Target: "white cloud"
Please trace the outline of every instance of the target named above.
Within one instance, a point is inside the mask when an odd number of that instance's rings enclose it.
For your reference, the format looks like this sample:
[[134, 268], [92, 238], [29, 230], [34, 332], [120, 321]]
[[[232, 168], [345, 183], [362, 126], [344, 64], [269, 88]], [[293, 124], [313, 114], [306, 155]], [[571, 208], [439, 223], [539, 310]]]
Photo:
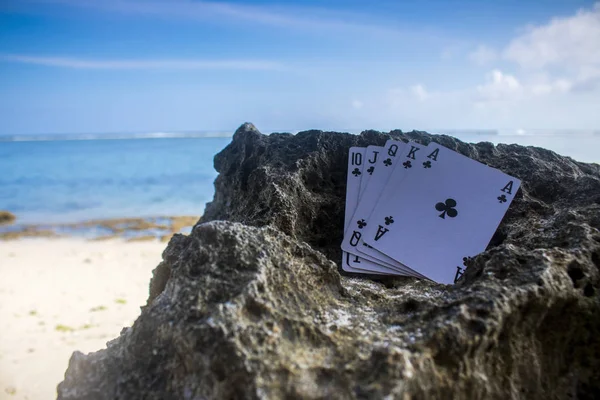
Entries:
[[[511, 40], [502, 53], [504, 60], [513, 62], [521, 68], [519, 79], [514, 75], [505, 74], [499, 68], [488, 74], [486, 83], [477, 87], [477, 102], [506, 101], [524, 99], [533, 100], [538, 97], [558, 96], [573, 92], [587, 92], [600, 89], [600, 2], [590, 9], [577, 11], [573, 16], [554, 18], [544, 24], [527, 28], [526, 32]], [[496, 54], [485, 46], [481, 46], [469, 56], [472, 61], [481, 64], [496, 59]]]
[[577, 77], [572, 86], [573, 91], [581, 92], [585, 92], [600, 89], [600, 67], [590, 67], [581, 68]]
[[430, 96], [430, 95], [422, 84], [418, 84], [416, 85], [415, 85], [410, 88], [411, 92], [419, 101], [423, 101], [427, 100]]
[[501, 70], [495, 69], [487, 74], [485, 83], [476, 87], [476, 102], [512, 101], [526, 99], [531, 100], [537, 96], [547, 96], [553, 94], [561, 94], [569, 92], [573, 88], [573, 83], [566, 79], [553, 79], [548, 76], [543, 74], [531, 79], [527, 82], [523, 82], [513, 75], [502, 72]]
[[547, 24], [528, 28], [527, 32], [511, 41], [504, 52], [504, 57], [508, 60], [516, 62], [522, 67], [538, 69], [555, 66], [574, 69], [592, 65], [600, 66], [600, 3], [596, 3], [592, 10], [580, 10], [575, 15], [570, 17], [554, 18]]
[[224, 69], [247, 70], [278, 70], [285, 69], [283, 65], [277, 62], [254, 60], [193, 60], [175, 59], [153, 60], [87, 60], [76, 58], [60, 57], [35, 56], [12, 54], [0, 55], [0, 60], [12, 62], [77, 69], [99, 69], [122, 70], [157, 69]]
[[485, 65], [490, 63], [496, 60], [498, 56], [497, 52], [491, 48], [484, 45], [480, 45], [474, 51], [469, 54], [469, 59], [473, 62], [478, 65]]
[[[484, 44], [472, 49], [467, 60], [479, 65], [492, 64], [491, 71], [483, 77], [480, 84], [473, 83], [449, 90], [426, 89], [424, 80], [410, 87], [387, 90], [387, 95], [380, 98], [381, 104], [375, 109], [377, 113], [371, 120], [395, 127], [398, 123], [407, 124], [409, 128], [443, 127], [448, 128], [486, 128], [509, 127], [596, 129], [600, 126], [600, 16], [600, 2], [591, 9], [574, 12], [572, 16], [550, 19], [547, 23], [532, 27], [510, 39], [497, 52]], [[441, 59], [449, 58], [452, 53], [445, 48]], [[374, 95], [367, 103], [377, 103]]]
[[[563, 127], [583, 129], [597, 129], [600, 124], [600, 58], [600, 2], [591, 9], [578, 11], [569, 17], [555, 18], [535, 27], [529, 27], [526, 32], [508, 40], [502, 51], [497, 51], [483, 44], [472, 50], [467, 59], [478, 65], [492, 64], [493, 68], [479, 82], [448, 90], [426, 89], [426, 82], [390, 90], [380, 99], [385, 103], [379, 106], [380, 113], [373, 119], [393, 125], [393, 121], [401, 121], [415, 127], [489, 128], [519, 126], [552, 129]], [[450, 57], [451, 52], [445, 48], [441, 58]], [[377, 100], [370, 99], [369, 104]]]
[[546, 83], [542, 83], [532, 84], [529, 89], [533, 95], [548, 95], [552, 93], [565, 93], [571, 90], [573, 84], [569, 81], [565, 79], [558, 79], [551, 82]]
[[511, 99], [518, 95], [522, 92], [522, 87], [519, 81], [513, 75], [505, 74], [499, 70], [494, 70], [488, 73], [486, 78], [487, 82], [485, 84], [477, 86], [476, 90], [478, 95], [478, 100], [483, 101], [494, 101]]

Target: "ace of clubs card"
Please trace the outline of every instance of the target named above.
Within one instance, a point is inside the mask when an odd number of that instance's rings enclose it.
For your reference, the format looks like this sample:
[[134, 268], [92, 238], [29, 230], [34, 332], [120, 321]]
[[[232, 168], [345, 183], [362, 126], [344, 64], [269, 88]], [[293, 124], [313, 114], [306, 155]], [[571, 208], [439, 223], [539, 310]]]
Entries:
[[[461, 271], [463, 259], [474, 256], [485, 250], [520, 186], [519, 180], [437, 144], [431, 143], [427, 149], [429, 160], [422, 158], [422, 166], [404, 178], [401, 187], [370, 216], [371, 225], [363, 235], [364, 242], [401, 263], [439, 283], [453, 283]], [[435, 160], [438, 168], [430, 168]]]

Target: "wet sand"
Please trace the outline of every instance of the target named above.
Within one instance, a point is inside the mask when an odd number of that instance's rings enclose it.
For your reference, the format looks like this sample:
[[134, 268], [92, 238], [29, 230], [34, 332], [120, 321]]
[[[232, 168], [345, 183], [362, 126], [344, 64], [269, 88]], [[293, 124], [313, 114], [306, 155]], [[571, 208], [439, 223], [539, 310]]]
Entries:
[[176, 233], [189, 231], [198, 220], [199, 216], [158, 216], [143, 218], [127, 218], [92, 220], [69, 224], [46, 224], [26, 225], [14, 224], [6, 224], [0, 227], [0, 240], [13, 240], [36, 237], [41, 238], [82, 237], [94, 240], [102, 240], [120, 238], [130, 241], [139, 241], [159, 239], [166, 243]]

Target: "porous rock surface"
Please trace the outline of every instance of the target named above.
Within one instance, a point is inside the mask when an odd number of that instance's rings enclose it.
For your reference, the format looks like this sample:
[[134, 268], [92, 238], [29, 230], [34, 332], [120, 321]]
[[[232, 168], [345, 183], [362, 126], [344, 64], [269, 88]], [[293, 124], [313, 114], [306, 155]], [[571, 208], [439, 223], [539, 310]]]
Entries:
[[[318, 131], [263, 136], [249, 123], [237, 130], [231, 144], [214, 158], [218, 175], [214, 200], [189, 236], [177, 235], [170, 242], [152, 280], [148, 302], [134, 325], [108, 344], [108, 348], [88, 355], [74, 352], [63, 382], [58, 387], [58, 399], [358, 399], [369, 398], [428, 399], [592, 399], [600, 396], [600, 165], [580, 163], [543, 149], [513, 145], [467, 144], [450, 137], [416, 132], [365, 132], [358, 136]], [[442, 285], [412, 278], [376, 280], [339, 273], [348, 147], [383, 143], [389, 137], [426, 143], [433, 140], [521, 179], [523, 184], [487, 251], [470, 261], [464, 277], [455, 285]]]

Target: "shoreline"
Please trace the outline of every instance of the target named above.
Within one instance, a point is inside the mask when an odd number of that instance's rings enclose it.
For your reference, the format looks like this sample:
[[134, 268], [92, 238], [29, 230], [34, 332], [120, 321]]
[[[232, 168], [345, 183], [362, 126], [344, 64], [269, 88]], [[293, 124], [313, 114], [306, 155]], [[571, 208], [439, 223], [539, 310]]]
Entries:
[[32, 224], [19, 224], [17, 215], [17, 220], [11, 224], [0, 225], [0, 241], [9, 241], [30, 238], [81, 238], [93, 241], [99, 241], [113, 239], [122, 239], [128, 242], [145, 241], [154, 241], [167, 242], [175, 233], [183, 233], [187, 234], [200, 218], [199, 216], [164, 216], [142, 217], [130, 217], [103, 219], [96, 219], [72, 223]]
[[17, 240], [0, 241], [0, 369], [0, 400], [36, 400], [56, 398], [56, 387], [63, 379], [72, 353], [77, 350], [86, 353], [98, 351], [106, 347], [106, 343], [118, 336], [123, 328], [131, 326], [140, 314], [140, 309], [147, 301], [152, 270], [160, 263], [166, 243], [159, 241], [129, 241], [123, 238], [100, 240], [90, 240], [80, 237], [22, 237]]

